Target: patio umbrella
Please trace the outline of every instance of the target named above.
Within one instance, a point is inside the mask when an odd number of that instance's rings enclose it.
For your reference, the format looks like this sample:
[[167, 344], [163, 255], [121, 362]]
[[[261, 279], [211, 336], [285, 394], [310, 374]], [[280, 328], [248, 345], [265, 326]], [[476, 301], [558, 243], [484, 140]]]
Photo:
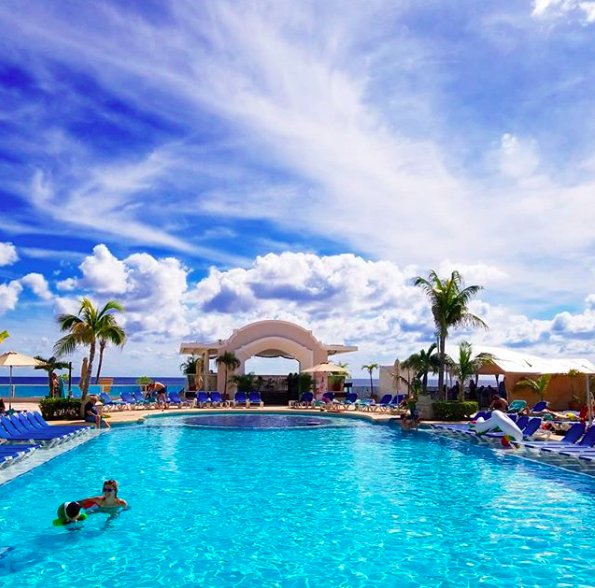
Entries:
[[348, 371], [347, 369], [339, 365], [329, 362], [324, 362], [307, 369], [302, 370], [302, 373], [347, 373]]
[[0, 355], [0, 366], [7, 366], [10, 368], [9, 375], [9, 388], [10, 392], [9, 409], [13, 408], [11, 403], [14, 396], [14, 389], [12, 383], [12, 373], [13, 367], [33, 367], [43, 365], [45, 364], [43, 362], [33, 357], [14, 351], [9, 351]]

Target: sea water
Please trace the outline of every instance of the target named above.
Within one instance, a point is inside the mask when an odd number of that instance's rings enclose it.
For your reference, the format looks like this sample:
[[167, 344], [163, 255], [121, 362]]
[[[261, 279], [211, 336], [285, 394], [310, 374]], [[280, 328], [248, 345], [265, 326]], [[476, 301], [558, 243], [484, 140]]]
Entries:
[[[0, 587], [48, 586], [166, 587], [358, 587], [593, 586], [595, 553], [595, 479], [542, 466], [492, 450], [419, 432], [402, 432], [398, 428], [343, 418], [332, 418], [327, 426], [255, 426], [253, 422], [202, 426], [183, 416], [151, 419], [145, 425], [116, 428], [0, 487]], [[51, 526], [59, 503], [101, 493], [103, 479], [117, 478], [121, 495], [132, 507], [115, 517], [95, 513], [77, 530]]]

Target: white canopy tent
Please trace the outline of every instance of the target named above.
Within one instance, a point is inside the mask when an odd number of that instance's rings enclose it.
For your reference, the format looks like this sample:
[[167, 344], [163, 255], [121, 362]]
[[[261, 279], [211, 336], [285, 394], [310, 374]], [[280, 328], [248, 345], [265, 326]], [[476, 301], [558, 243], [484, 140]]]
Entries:
[[[529, 354], [501, 348], [479, 345], [472, 345], [474, 358], [483, 353], [492, 355], [492, 360], [480, 369], [479, 373], [484, 375], [499, 374], [503, 375], [512, 374], [533, 375], [538, 376], [546, 374], [555, 375], [566, 375], [573, 370], [585, 376], [586, 384], [586, 397], [589, 414], [589, 424], [593, 419], [593, 398], [590, 387], [590, 376], [595, 375], [595, 364], [586, 359], [568, 358], [561, 358], [547, 359]], [[447, 344], [446, 352], [455, 362], [458, 355], [458, 346], [453, 344]]]

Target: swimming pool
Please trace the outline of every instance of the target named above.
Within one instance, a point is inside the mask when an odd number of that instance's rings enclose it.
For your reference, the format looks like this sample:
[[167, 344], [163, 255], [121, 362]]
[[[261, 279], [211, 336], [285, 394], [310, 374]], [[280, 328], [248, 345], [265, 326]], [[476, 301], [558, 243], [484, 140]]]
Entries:
[[[15, 547], [0, 560], [0, 587], [44, 586], [167, 586], [171, 588], [186, 586], [384, 587], [443, 586], [593, 586], [595, 481], [587, 477], [566, 473], [460, 442], [350, 419], [331, 420], [343, 426], [282, 429], [222, 429], [185, 426], [183, 417], [167, 417], [143, 425], [116, 429], [0, 487], [0, 546]], [[50, 526], [60, 502], [100, 493], [103, 478], [118, 478], [121, 494], [133, 507], [112, 520], [101, 514], [91, 516], [79, 532]]]

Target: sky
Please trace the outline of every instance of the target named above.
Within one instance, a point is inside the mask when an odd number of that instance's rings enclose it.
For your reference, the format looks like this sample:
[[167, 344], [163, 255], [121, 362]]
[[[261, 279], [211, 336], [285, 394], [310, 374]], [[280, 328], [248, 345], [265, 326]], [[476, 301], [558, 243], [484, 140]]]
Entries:
[[[548, 357], [585, 357], [595, 361], [595, 8], [595, 1], [579, 0], [409, 0], [323, 1], [255, 0], [105, 2], [5, 0], [0, 4], [0, 329], [11, 333], [1, 347], [47, 357], [61, 334], [55, 317], [78, 310], [83, 295], [100, 305], [113, 298], [126, 307], [119, 319], [129, 338], [123, 349], [107, 349], [104, 375], [179, 375], [180, 342], [226, 340], [235, 329], [264, 318], [290, 320], [312, 331], [321, 342], [357, 345], [360, 351], [342, 357], [356, 378], [366, 363], [389, 365], [434, 342], [434, 328], [428, 303], [412, 279], [433, 269], [444, 277], [456, 268], [468, 284], [484, 286], [470, 308], [489, 325], [489, 331], [454, 330], [450, 340], [506, 347]], [[280, 369], [268, 364], [250, 364], [271, 374]], [[82, 350], [70, 358], [80, 362]]]

